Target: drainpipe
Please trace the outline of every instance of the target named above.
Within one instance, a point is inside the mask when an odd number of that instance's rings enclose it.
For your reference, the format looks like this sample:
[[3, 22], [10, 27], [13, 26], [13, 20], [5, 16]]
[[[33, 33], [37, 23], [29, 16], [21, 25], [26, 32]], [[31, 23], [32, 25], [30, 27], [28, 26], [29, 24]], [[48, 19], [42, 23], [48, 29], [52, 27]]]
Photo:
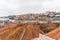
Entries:
[[26, 31], [25, 28], [21, 36], [20, 40], [22, 40]]

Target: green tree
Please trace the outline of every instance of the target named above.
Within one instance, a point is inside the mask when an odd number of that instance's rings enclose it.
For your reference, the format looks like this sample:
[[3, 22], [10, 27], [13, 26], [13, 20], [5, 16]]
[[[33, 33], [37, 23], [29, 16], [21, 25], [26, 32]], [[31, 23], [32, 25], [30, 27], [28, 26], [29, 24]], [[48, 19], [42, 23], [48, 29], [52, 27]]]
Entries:
[[51, 31], [50, 27], [49, 29], [48, 27], [46, 31], [47, 33]]

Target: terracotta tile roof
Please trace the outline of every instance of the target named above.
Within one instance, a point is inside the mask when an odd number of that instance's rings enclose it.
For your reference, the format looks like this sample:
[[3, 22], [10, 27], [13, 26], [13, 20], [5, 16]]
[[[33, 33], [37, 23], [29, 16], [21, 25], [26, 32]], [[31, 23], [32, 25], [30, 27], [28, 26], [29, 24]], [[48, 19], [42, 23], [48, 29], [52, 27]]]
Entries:
[[34, 39], [30, 39], [33, 40], [38, 40], [38, 38], [32, 38]]
[[46, 36], [48, 36], [55, 39], [59, 39], [60, 40], [60, 28], [58, 28], [46, 34]]

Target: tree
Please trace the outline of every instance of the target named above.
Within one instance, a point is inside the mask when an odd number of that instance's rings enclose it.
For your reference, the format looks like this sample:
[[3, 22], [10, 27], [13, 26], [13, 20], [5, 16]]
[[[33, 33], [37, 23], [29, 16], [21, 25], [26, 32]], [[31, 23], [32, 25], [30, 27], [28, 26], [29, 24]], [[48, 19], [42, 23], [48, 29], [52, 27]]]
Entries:
[[47, 33], [51, 31], [50, 27], [49, 29], [48, 27], [46, 31]]

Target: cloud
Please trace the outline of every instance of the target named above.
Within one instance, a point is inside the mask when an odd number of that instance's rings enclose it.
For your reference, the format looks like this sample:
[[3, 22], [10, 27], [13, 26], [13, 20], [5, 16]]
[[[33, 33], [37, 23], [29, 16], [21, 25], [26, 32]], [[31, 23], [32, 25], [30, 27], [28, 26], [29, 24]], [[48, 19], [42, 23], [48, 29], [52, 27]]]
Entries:
[[60, 1], [59, 0], [55, 0], [53, 1], [49, 1], [43, 2], [43, 6], [45, 7], [52, 8], [60, 7], [59, 3], [60, 5]]
[[50, 11], [54, 10], [52, 11], [60, 11], [60, 4], [59, 6], [60, 2], [59, 0], [0, 0], [0, 16], [9, 15], [19, 14], [32, 13], [38, 13], [50, 10]]

